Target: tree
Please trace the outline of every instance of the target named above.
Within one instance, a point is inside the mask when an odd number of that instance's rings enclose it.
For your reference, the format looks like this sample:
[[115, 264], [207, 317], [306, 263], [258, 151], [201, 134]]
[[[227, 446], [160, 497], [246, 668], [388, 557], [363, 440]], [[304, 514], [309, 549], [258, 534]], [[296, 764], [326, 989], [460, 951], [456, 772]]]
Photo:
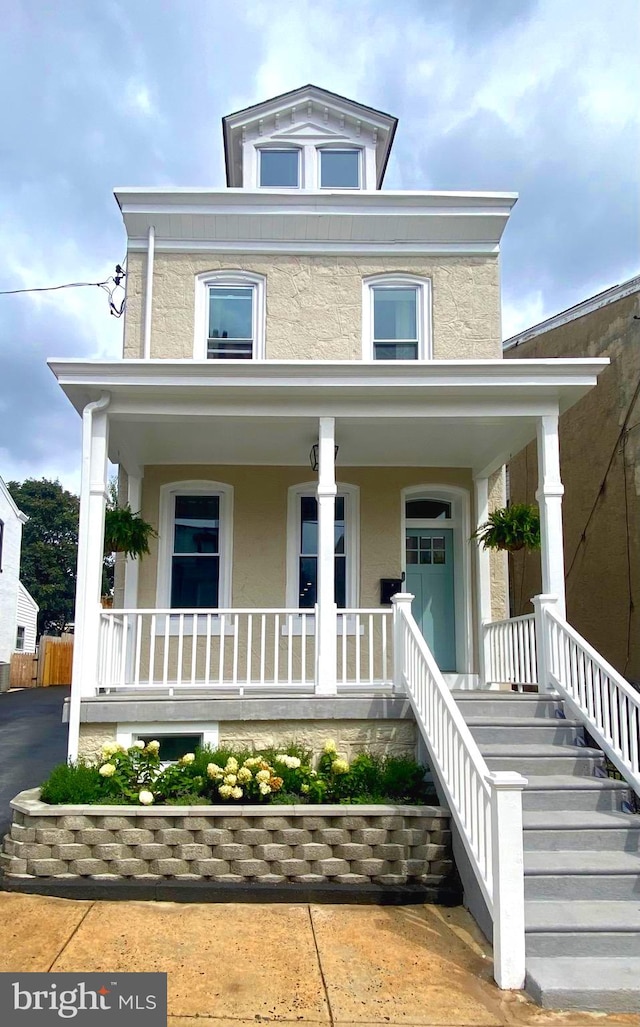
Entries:
[[38, 632], [60, 632], [74, 617], [78, 536], [79, 498], [62, 487], [59, 481], [43, 480], [28, 479], [21, 483], [8, 481], [7, 486], [16, 504], [29, 518], [23, 529], [21, 561], [21, 580], [39, 605]]

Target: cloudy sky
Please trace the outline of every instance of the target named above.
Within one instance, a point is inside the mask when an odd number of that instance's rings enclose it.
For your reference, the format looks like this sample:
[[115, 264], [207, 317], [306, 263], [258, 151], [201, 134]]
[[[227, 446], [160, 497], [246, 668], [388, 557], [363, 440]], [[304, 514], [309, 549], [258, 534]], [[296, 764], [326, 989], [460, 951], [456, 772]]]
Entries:
[[[224, 186], [220, 117], [309, 81], [400, 117], [400, 124], [385, 183], [387, 188], [516, 190], [521, 194], [503, 241], [503, 317], [505, 337], [640, 271], [638, 173], [640, 129], [640, 0], [336, 0], [23, 0], [4, 0], [0, 44], [3, 131], [0, 136], [0, 290], [101, 279], [124, 257], [125, 237], [112, 189], [129, 185]], [[105, 294], [97, 288], [27, 296], [0, 296], [0, 475], [5, 478], [58, 477], [68, 487], [78, 489], [80, 424], [44, 363], [48, 356], [116, 357], [123, 323], [109, 316]]]

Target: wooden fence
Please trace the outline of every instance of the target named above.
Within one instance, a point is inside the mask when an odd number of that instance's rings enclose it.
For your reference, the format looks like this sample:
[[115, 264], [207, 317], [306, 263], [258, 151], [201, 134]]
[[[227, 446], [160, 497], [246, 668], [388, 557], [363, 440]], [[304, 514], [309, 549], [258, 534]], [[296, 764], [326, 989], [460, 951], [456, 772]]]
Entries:
[[41, 636], [37, 654], [16, 653], [11, 657], [10, 687], [47, 687], [53, 685], [70, 685], [73, 654], [73, 637]]

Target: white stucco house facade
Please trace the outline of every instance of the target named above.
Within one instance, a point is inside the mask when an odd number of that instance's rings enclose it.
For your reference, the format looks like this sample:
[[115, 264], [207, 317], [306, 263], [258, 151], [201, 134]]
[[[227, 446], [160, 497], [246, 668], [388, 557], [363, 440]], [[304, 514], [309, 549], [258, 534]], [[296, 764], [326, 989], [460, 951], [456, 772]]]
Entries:
[[29, 519], [19, 510], [3, 481], [0, 477], [0, 663], [9, 663], [13, 653], [17, 651], [34, 652], [36, 647], [37, 619], [39, 608], [34, 599], [20, 581], [20, 561], [23, 524]]
[[[104, 741], [156, 736], [190, 748], [199, 741], [261, 745], [297, 738], [317, 748], [330, 734], [347, 755], [360, 745], [426, 754], [442, 796], [453, 810], [466, 898], [495, 940], [497, 977], [504, 987], [520, 986], [524, 978], [521, 775], [517, 758], [490, 771], [465, 724], [457, 696], [524, 683], [567, 689], [550, 634], [571, 631], [565, 619], [558, 417], [595, 385], [606, 359], [502, 360], [500, 309], [500, 241], [517, 197], [513, 193], [388, 191], [381, 188], [398, 122], [392, 116], [310, 85], [223, 118], [227, 186], [223, 189], [117, 188], [127, 239], [127, 291], [122, 360], [50, 360], [51, 369], [82, 419], [83, 453], [73, 687], [69, 710], [69, 755], [92, 754]], [[533, 439], [538, 439], [542, 588], [535, 615], [508, 620], [506, 557], [487, 552], [470, 537], [492, 508], [504, 505], [504, 464]], [[122, 566], [113, 610], [101, 609], [100, 591], [108, 458], [119, 465], [121, 494], [158, 532], [149, 557]]]

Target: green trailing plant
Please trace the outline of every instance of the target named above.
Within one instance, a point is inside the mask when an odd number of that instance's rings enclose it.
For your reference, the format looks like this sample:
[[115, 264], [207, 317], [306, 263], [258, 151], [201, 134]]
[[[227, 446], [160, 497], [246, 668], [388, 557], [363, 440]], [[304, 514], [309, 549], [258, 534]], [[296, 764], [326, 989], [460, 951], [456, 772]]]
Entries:
[[151, 539], [157, 537], [157, 533], [151, 524], [143, 519], [139, 513], [134, 513], [129, 504], [122, 506], [109, 506], [106, 511], [105, 518], [105, 536], [104, 549], [105, 553], [120, 552], [131, 558], [139, 558], [149, 553], [149, 543]]
[[536, 506], [529, 504], [514, 504], [492, 511], [489, 515], [488, 520], [475, 531], [472, 538], [477, 538], [485, 549], [494, 549], [512, 552], [524, 549], [529, 550], [540, 550], [540, 525], [539, 512]]

